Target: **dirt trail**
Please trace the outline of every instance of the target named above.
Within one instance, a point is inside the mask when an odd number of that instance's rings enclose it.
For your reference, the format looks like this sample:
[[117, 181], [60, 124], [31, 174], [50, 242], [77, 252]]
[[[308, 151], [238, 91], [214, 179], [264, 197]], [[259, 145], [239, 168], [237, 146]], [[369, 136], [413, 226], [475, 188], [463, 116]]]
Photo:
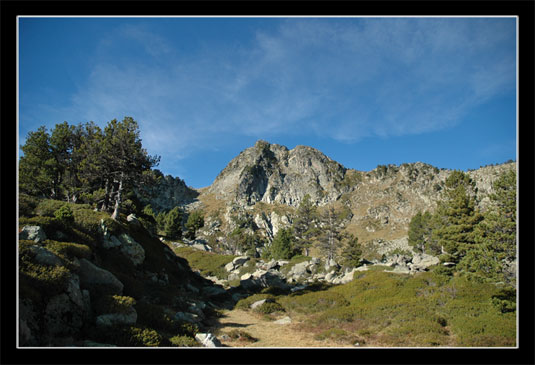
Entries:
[[[298, 330], [299, 323], [292, 317], [292, 323], [286, 324], [279, 324], [264, 318], [260, 315], [252, 312], [238, 309], [233, 310], [223, 312], [223, 315], [212, 328], [212, 332], [220, 339], [223, 345], [231, 347], [351, 347], [350, 345], [316, 340], [313, 333]], [[242, 330], [259, 340], [255, 342], [251, 342], [228, 339], [223, 336], [234, 330]], [[275, 319], [280, 319], [286, 317], [286, 315], [281, 315]]]

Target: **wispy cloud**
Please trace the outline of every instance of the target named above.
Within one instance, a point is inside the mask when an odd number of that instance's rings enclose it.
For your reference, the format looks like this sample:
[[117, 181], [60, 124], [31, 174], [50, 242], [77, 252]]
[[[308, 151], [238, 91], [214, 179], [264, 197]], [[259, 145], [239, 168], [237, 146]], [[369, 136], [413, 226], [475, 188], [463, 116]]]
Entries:
[[345, 142], [352, 142], [370, 136], [386, 137], [422, 133], [444, 129], [459, 123], [470, 109], [507, 89], [514, 88], [515, 72], [515, 57], [506, 49], [514, 34], [514, 27], [505, 19], [370, 19], [281, 19], [279, 28], [258, 30], [251, 41], [230, 52], [219, 45], [198, 48], [194, 54], [184, 58], [173, 42], [172, 36], [159, 34], [145, 26], [123, 26], [102, 43], [101, 54], [120, 46], [125, 40], [135, 42], [137, 50], [149, 57], [148, 61], [114, 62], [112, 57], [98, 59], [84, 86], [72, 97], [67, 114], [86, 120], [105, 121], [130, 114], [141, 123], [144, 142], [150, 151], [157, 154], [170, 153], [179, 158], [209, 142], [216, 148], [222, 136], [254, 136], [262, 139], [283, 134], [314, 134]]

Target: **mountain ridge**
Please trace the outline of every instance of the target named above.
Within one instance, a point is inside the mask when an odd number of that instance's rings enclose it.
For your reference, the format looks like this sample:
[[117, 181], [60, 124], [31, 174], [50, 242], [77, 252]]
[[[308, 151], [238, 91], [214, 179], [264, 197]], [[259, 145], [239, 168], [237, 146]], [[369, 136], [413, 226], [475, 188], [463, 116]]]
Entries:
[[[270, 242], [277, 230], [291, 225], [295, 211], [305, 195], [309, 195], [313, 203], [322, 209], [332, 206], [345, 214], [345, 230], [359, 237], [360, 242], [391, 242], [406, 241], [410, 220], [419, 210], [433, 212], [441, 198], [445, 180], [454, 170], [439, 168], [423, 162], [381, 165], [370, 171], [361, 171], [345, 167], [313, 147], [299, 145], [292, 149], [260, 140], [252, 146], [243, 150], [224, 167], [210, 186], [195, 190], [197, 197], [182, 200], [185, 211], [204, 210], [207, 226], [200, 230], [198, 239], [226, 247], [227, 236], [236, 228], [232, 218], [252, 216], [252, 232], [258, 232]], [[492, 182], [504, 171], [516, 168], [516, 163], [506, 163], [494, 166], [488, 166], [466, 172], [475, 181], [475, 189], [470, 193], [475, 196], [478, 208], [485, 210], [489, 203], [488, 195], [492, 192]]]

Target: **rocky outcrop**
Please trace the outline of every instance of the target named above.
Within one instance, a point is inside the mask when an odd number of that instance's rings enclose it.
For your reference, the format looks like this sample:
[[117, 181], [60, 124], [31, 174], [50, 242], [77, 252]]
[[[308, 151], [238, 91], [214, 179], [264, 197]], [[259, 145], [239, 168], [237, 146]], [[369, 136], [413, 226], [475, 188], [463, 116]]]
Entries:
[[199, 342], [205, 347], [221, 347], [222, 345], [220, 341], [211, 333], [197, 333], [195, 337], [195, 339]]
[[139, 199], [142, 203], [144, 205], [150, 204], [152, 208], [155, 212], [166, 211], [170, 210], [179, 205], [183, 205], [194, 202], [199, 193], [195, 189], [189, 188], [182, 179], [168, 175], [164, 176], [160, 174], [158, 183], [153, 185], [143, 187], [135, 190]]
[[80, 270], [79, 274], [82, 287], [90, 289], [99, 289], [103, 287], [105, 288], [107, 292], [121, 295], [122, 293], [124, 285], [110, 272], [95, 265], [91, 261], [84, 259], [80, 259]]
[[[270, 242], [280, 228], [291, 225], [296, 209], [306, 194], [310, 194], [312, 202], [319, 206], [334, 205], [339, 209], [345, 210], [345, 228], [357, 236], [362, 243], [380, 239], [390, 241], [407, 237], [408, 228], [411, 218], [419, 211], [434, 211], [442, 198], [446, 179], [454, 170], [442, 169], [422, 162], [406, 163], [399, 165], [380, 165], [368, 172], [349, 169], [332, 160], [314, 148], [299, 145], [291, 150], [284, 146], [259, 140], [253, 147], [245, 149], [224, 168], [210, 187], [202, 190], [197, 203], [203, 202], [205, 198], [219, 201], [218, 208], [222, 214], [214, 222], [213, 228], [202, 231], [202, 238], [212, 242], [225, 242], [225, 237], [236, 228], [232, 220], [233, 215], [245, 213], [252, 214], [251, 234], [258, 231]], [[517, 168], [515, 162], [490, 166], [467, 172], [476, 183], [473, 193], [480, 210], [488, 206], [493, 181], [504, 171]], [[286, 205], [282, 210], [272, 208]]]
[[41, 226], [24, 226], [19, 234], [19, 239], [22, 240], [29, 240], [33, 241], [37, 243], [42, 242], [47, 239], [46, 233], [44, 231]]
[[258, 141], [254, 146], [243, 151], [235, 158], [229, 164], [218, 176], [208, 190], [220, 198], [233, 200], [247, 205], [251, 205], [259, 201], [267, 203], [280, 203], [296, 207], [307, 193], [309, 194], [314, 202], [321, 205], [337, 200], [347, 189], [340, 185], [346, 170], [343, 166], [332, 160], [316, 149], [304, 146], [298, 146], [291, 150], [283, 146], [262, 141]]
[[132, 307], [130, 307], [122, 313], [110, 313], [104, 314], [97, 316], [96, 321], [96, 325], [103, 328], [124, 325], [132, 325], [136, 323], [137, 319], [137, 311]]

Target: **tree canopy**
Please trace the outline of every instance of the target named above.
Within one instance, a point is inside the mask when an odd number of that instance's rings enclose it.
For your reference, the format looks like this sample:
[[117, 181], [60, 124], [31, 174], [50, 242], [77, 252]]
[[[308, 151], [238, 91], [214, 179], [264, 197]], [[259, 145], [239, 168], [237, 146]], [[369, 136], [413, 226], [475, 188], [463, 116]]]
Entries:
[[19, 162], [19, 185], [21, 191], [32, 195], [75, 202], [80, 199], [85, 202], [100, 203], [100, 210], [108, 210], [113, 203], [113, 218], [118, 216], [124, 194], [131, 190], [133, 186], [148, 182], [152, 176], [151, 168], [159, 164], [159, 156], [150, 156], [142, 146], [138, 123], [130, 117], [126, 117], [121, 121], [111, 120], [103, 130], [93, 122], [72, 126], [65, 122], [56, 125], [50, 134], [43, 125], [34, 132], [29, 133], [25, 143], [21, 148], [24, 153]]

